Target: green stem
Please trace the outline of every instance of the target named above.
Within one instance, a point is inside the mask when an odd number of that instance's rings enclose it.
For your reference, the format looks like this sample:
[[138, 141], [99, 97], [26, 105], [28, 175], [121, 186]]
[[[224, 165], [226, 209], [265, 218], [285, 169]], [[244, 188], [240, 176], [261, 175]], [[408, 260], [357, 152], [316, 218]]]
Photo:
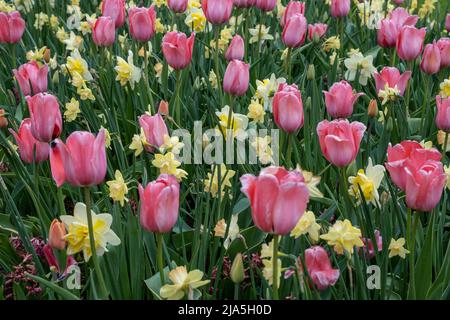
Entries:
[[278, 289], [278, 255], [279, 237], [278, 235], [274, 235], [273, 242], [274, 240], [272, 262], [273, 272], [272, 276], [273, 280], [273, 292], [272, 296], [273, 300], [279, 300]]
[[292, 154], [292, 145], [293, 135], [292, 133], [288, 133], [287, 149], [286, 158], [286, 164], [288, 168], [291, 168], [292, 166], [291, 160]]
[[240, 284], [236, 283], [235, 285], [234, 283], [234, 300], [239, 300], [239, 294]]
[[93, 224], [91, 209], [91, 200], [90, 191], [88, 187], [84, 187], [84, 195], [86, 208], [88, 227], [89, 235], [89, 239], [91, 252], [91, 256], [94, 266], [94, 267], [98, 280], [100, 292], [100, 299], [108, 299], [108, 293], [103, 275], [100, 267], [96, 250], [96, 246], [95, 242]]
[[445, 135], [444, 143], [442, 147], [442, 161], [445, 162], [446, 153], [447, 151], [447, 146], [448, 142], [449, 134], [450, 133], [446, 132]]
[[57, 187], [57, 193], [58, 203], [59, 207], [60, 215], [65, 215], [66, 213], [65, 207], [63, 194], [62, 189], [61, 187]]
[[219, 101], [222, 105], [222, 87], [220, 79], [221, 79], [220, 71], [219, 54], [219, 42], [220, 28], [219, 26], [215, 26], [215, 53], [214, 59], [215, 61], [215, 70], [217, 81], [218, 91]]
[[287, 56], [286, 57], [285, 70], [288, 82], [291, 82], [291, 57], [292, 49], [290, 48], [288, 48]]
[[164, 285], [165, 281], [164, 272], [163, 253], [163, 249], [164, 243], [163, 235], [162, 233], [158, 233], [157, 236], [158, 247], [157, 252], [157, 259], [160, 276], [161, 285]]
[[151, 113], [154, 114], [155, 114], [155, 106], [154, 104], [152, 92], [150, 86], [148, 74], [148, 55], [147, 44], [144, 44], [144, 74], [145, 82], [149, 97], [150, 101]]
[[175, 106], [175, 117], [177, 125], [180, 126], [181, 124], [181, 106], [180, 102], [181, 102], [180, 96], [180, 92], [182, 81], [181, 74], [181, 70], [176, 70], [176, 79]]
[[424, 96], [421, 113], [421, 117], [420, 132], [423, 137], [424, 135], [424, 133], [425, 113], [427, 105], [427, 102], [429, 98], [429, 79], [428, 75], [424, 74], [424, 78], [425, 90]]

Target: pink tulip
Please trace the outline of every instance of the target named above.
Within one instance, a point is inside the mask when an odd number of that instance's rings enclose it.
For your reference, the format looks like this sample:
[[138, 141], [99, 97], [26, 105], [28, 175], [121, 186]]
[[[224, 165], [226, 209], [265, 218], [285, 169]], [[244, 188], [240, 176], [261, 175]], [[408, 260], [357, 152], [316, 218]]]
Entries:
[[133, 39], [143, 42], [147, 42], [154, 36], [156, 32], [155, 28], [156, 18], [156, 13], [153, 5], [148, 8], [142, 8], [134, 7], [128, 10], [129, 21], [130, 29], [130, 33]]
[[229, 62], [229, 63], [225, 72], [223, 83], [223, 88], [224, 92], [228, 93], [235, 96], [243, 96], [247, 92], [249, 85], [249, 73], [250, 65], [243, 62], [239, 60], [233, 60]]
[[273, 104], [273, 110], [274, 120], [278, 127], [284, 131], [290, 133], [296, 132], [298, 130], [304, 125], [304, 114], [301, 94], [296, 84], [288, 85], [285, 83], [279, 86], [278, 92], [274, 95]]
[[166, 125], [161, 115], [159, 114], [152, 116], [145, 114], [139, 118], [139, 125], [143, 128], [146, 139], [147, 144], [145, 147], [148, 152], [153, 152], [155, 147], [160, 147], [164, 142], [164, 136], [168, 134], [168, 130]]
[[403, 0], [393, 0], [395, 4], [400, 5], [405, 1]]
[[393, 182], [402, 190], [406, 190], [406, 173], [405, 168], [409, 167], [411, 171], [415, 171], [427, 161], [429, 160], [440, 161], [442, 156], [441, 156], [440, 152], [433, 148], [429, 149], [423, 148], [418, 142], [406, 140], [394, 146], [388, 145], [387, 160], [385, 166], [388, 171]]
[[262, 10], [267, 12], [272, 11], [275, 9], [277, 2], [277, 0], [256, 0], [255, 5], [258, 8]]
[[234, 0], [233, 2], [236, 7], [241, 8], [247, 8], [255, 5], [256, 1], [257, 0]]
[[65, 145], [60, 139], [56, 139], [52, 144], [50, 152], [50, 163], [53, 178], [59, 188], [65, 181], [71, 185], [83, 187], [97, 185], [103, 182], [106, 174], [107, 164], [105, 142], [106, 144], [105, 130], [101, 129], [96, 138], [92, 133], [84, 131], [75, 131], [68, 137]]
[[450, 131], [450, 97], [444, 98], [442, 98], [438, 95], [436, 98], [437, 113], [436, 118], [436, 124], [437, 128], [449, 133]]
[[60, 265], [57, 258], [54, 255], [52, 247], [48, 244], [47, 244], [43, 247], [42, 251], [45, 258], [50, 268], [55, 268], [58, 274], [62, 273], [62, 277], [66, 277], [68, 275], [69, 269], [72, 265], [76, 265], [78, 263], [77, 262], [71, 255], [67, 255], [66, 259], [65, 270], [61, 270]]
[[377, 41], [380, 46], [385, 47], [395, 47], [399, 33], [402, 27], [407, 25], [412, 26], [416, 24], [418, 20], [418, 16], [414, 15], [410, 15], [404, 8], [398, 7], [391, 12], [388, 19], [382, 19], [380, 23], [380, 28], [377, 33]]
[[338, 119], [330, 122], [326, 120], [319, 123], [317, 127], [317, 131], [322, 152], [326, 159], [337, 167], [344, 167], [354, 161], [359, 151], [360, 144], [366, 129], [366, 126], [361, 123], [356, 121], [351, 123], [347, 120]]
[[328, 114], [334, 118], [346, 118], [351, 116], [353, 112], [354, 105], [356, 101], [360, 96], [365, 95], [362, 93], [353, 93], [352, 87], [349, 83], [344, 80], [333, 84], [329, 91], [323, 91], [325, 98], [325, 102]]
[[396, 48], [398, 56], [403, 60], [408, 61], [415, 60], [420, 54], [422, 52], [424, 39], [426, 34], [426, 28], [418, 29], [412, 26], [403, 26], [400, 31], [397, 39]]
[[[364, 243], [364, 247], [362, 249], [363, 252], [366, 257], [366, 258], [371, 259], [376, 255], [375, 249], [375, 245], [370, 237], [366, 238], [361, 238], [362, 242]], [[377, 250], [378, 252], [382, 252], [382, 237], [379, 230], [375, 230], [374, 233], [374, 237], [376, 242]]]
[[112, 18], [108, 16], [102, 16], [97, 19], [92, 29], [92, 35], [94, 43], [98, 46], [103, 46], [107, 47], [113, 45], [115, 41], [115, 24]]
[[329, 287], [335, 284], [339, 278], [340, 273], [339, 269], [333, 269], [328, 254], [325, 249], [320, 246], [314, 246], [310, 248], [305, 250], [305, 262], [308, 273], [311, 279], [316, 286], [320, 290], [324, 290]]
[[41, 68], [36, 61], [32, 61], [21, 65], [18, 69], [14, 69], [13, 72], [16, 79], [24, 96], [35, 94], [42, 92], [46, 92], [48, 83], [47, 77], [48, 73], [48, 66], [44, 64]]
[[23, 120], [19, 128], [18, 133], [15, 132], [11, 129], [9, 129], [10, 132], [14, 137], [19, 148], [19, 154], [21, 159], [26, 163], [30, 164], [34, 162], [34, 157], [35, 155], [36, 162], [39, 163], [47, 160], [49, 155], [50, 147], [48, 143], [41, 142], [35, 139], [32, 133], [31, 126], [31, 119], [28, 118]]
[[442, 38], [436, 42], [438, 46], [440, 51], [441, 65], [440, 64], [441, 69], [445, 68], [450, 66], [450, 39], [448, 38]]
[[230, 18], [232, 13], [233, 7], [233, 0], [202, 0], [202, 9], [206, 17], [209, 22], [215, 25], [220, 25], [227, 22]]
[[123, 26], [125, 22], [126, 14], [125, 4], [125, 0], [103, 0], [102, 3], [101, 8], [101, 12], [103, 16], [108, 16], [112, 18], [114, 20], [116, 29], [117, 28], [119, 28]]
[[243, 60], [245, 54], [244, 41], [240, 35], [235, 35], [232, 40], [226, 52], [225, 56], [227, 60], [227, 61], [236, 60]]
[[50, 94], [44, 93], [40, 93], [31, 97], [27, 95], [26, 100], [29, 108], [31, 121], [31, 129], [33, 134], [36, 139], [42, 142], [49, 142], [60, 136], [62, 129], [62, 119], [57, 98]]
[[281, 27], [283, 28], [287, 23], [290, 18], [297, 14], [301, 14], [304, 15], [305, 13], [305, 3], [300, 1], [290, 1], [287, 6], [280, 22]]
[[450, 33], [450, 14], [449, 12], [446, 16], [445, 23], [445, 25], [446, 31]]
[[302, 174], [300, 170], [288, 171], [281, 167], [271, 167], [263, 168], [258, 177], [250, 174], [243, 175], [240, 179], [242, 186], [241, 191], [249, 198], [251, 205], [252, 217], [255, 224], [262, 231], [279, 235], [284, 235], [289, 233], [294, 227], [305, 211], [309, 198], [309, 192]]
[[344, 17], [348, 15], [350, 10], [350, 0], [331, 0], [331, 15], [334, 17]]
[[308, 39], [311, 41], [313, 41], [315, 36], [318, 38], [320, 38], [324, 36], [326, 32], [328, 27], [327, 24], [317, 23], [315, 24], [309, 24], [308, 27]]
[[183, 33], [171, 31], [167, 33], [164, 37], [162, 41], [162, 50], [165, 58], [169, 65], [176, 70], [183, 69], [191, 63], [195, 36], [193, 32], [189, 38]]
[[446, 181], [446, 175], [444, 172], [443, 165], [440, 161], [428, 160], [419, 167], [414, 169], [410, 167], [405, 167], [406, 177], [406, 186], [405, 190], [406, 196], [406, 203], [409, 208], [425, 212], [432, 211], [440, 201]]
[[0, 12], [0, 43], [8, 43], [10, 44], [19, 42], [21, 39], [25, 29], [25, 22], [22, 18], [20, 13], [18, 11], [14, 11], [9, 13]]
[[396, 88], [400, 91], [400, 95], [403, 96], [409, 80], [411, 76], [411, 71], [405, 71], [402, 75], [397, 68], [393, 67], [384, 67], [379, 74], [376, 70], [374, 76], [376, 84], [377, 94], [381, 90], [385, 90], [386, 84], [390, 88]]
[[433, 44], [427, 44], [424, 51], [422, 56], [422, 60], [420, 65], [420, 69], [424, 72], [428, 74], [434, 74], [438, 72], [439, 72], [441, 64], [441, 55], [440, 50], [436, 42], [431, 43]]
[[296, 48], [302, 45], [305, 41], [307, 30], [307, 26], [308, 26], [306, 18], [301, 14], [296, 14], [289, 19], [284, 27], [282, 34], [282, 40], [285, 45], [290, 48]]
[[179, 200], [180, 186], [175, 177], [171, 175], [161, 174], [156, 181], [150, 183], [144, 188], [140, 183], [138, 187], [140, 199], [140, 221], [141, 225], [145, 230], [156, 233], [166, 233], [171, 231], [177, 221], [179, 212]]
[[188, 4], [189, 0], [168, 0], [167, 3], [168, 7], [173, 11], [176, 13], [184, 13], [187, 9]]

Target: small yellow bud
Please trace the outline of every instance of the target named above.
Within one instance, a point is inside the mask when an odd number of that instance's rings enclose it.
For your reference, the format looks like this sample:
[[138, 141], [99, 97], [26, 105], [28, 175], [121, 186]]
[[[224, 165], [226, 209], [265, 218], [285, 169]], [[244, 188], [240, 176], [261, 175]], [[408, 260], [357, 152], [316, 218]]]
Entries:
[[308, 66], [307, 73], [307, 79], [310, 80], [314, 80], [315, 78], [315, 68], [313, 64], [311, 64]]

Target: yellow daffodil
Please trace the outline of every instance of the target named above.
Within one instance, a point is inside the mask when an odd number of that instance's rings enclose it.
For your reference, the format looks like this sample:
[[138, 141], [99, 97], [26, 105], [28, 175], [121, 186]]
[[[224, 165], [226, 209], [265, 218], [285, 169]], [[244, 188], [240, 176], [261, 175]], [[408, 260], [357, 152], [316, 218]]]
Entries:
[[164, 135], [163, 140], [163, 144], [159, 147], [160, 151], [164, 153], [168, 151], [169, 151], [175, 154], [175, 155], [179, 155], [184, 146], [184, 143], [180, 142], [178, 137], [177, 136], [171, 137], [168, 135]]
[[212, 69], [209, 74], [209, 78], [208, 79], [212, 88], [215, 89], [219, 88], [218, 87], [218, 84], [217, 77], [214, 71]]
[[276, 78], [275, 74], [272, 73], [270, 78], [262, 81], [256, 79], [256, 88], [257, 86], [256, 94], [256, 98], [262, 99], [264, 103], [263, 104], [265, 110], [271, 110], [272, 106], [272, 101], [274, 94], [278, 91], [279, 85], [286, 82], [286, 78]]
[[43, 61], [45, 53], [47, 49], [47, 47], [45, 46], [39, 49], [36, 48], [36, 50], [31, 50], [26, 53], [26, 57], [28, 61], [35, 61], [41, 64], [42, 64], [42, 59]]
[[129, 149], [133, 150], [135, 151], [135, 155], [136, 157], [140, 155], [143, 151], [144, 150], [144, 146], [147, 144], [145, 134], [142, 128], [139, 135], [135, 134], [132, 139], [132, 141], [129, 147]]
[[444, 170], [446, 175], [446, 186], [450, 191], [450, 166], [444, 166]]
[[[60, 216], [61, 221], [66, 225], [68, 231], [65, 237], [68, 244], [67, 251], [67, 255], [72, 255], [82, 251], [85, 261], [89, 260], [92, 254], [90, 244], [86, 205], [82, 203], [76, 203], [74, 210], [74, 216], [66, 215]], [[96, 214], [91, 210], [92, 218], [96, 252], [99, 257], [109, 250], [106, 249], [108, 244], [115, 246], [120, 245], [121, 241], [120, 240], [111, 228], [112, 220], [112, 216], [106, 213], [100, 214]]]
[[[264, 266], [263, 271], [263, 277], [267, 280], [269, 285], [272, 285], [273, 283], [274, 276], [273, 271], [273, 263], [272, 259], [263, 259], [262, 261]], [[281, 259], [277, 259], [278, 265], [277, 271], [278, 271], [276, 276], [279, 280], [281, 278], [282, 268], [282, 264]], [[280, 282], [281, 281], [277, 281], [279, 287]]]
[[262, 43], [267, 40], [273, 40], [274, 38], [270, 33], [270, 27], [266, 27], [265, 25], [261, 25], [257, 24], [254, 28], [249, 29], [249, 32], [251, 36], [249, 40], [249, 44], [256, 43]]
[[367, 85], [368, 78], [369, 79], [377, 69], [373, 65], [373, 55], [364, 56], [360, 51], [350, 54], [348, 58], [344, 60], [344, 64], [348, 70], [345, 73], [345, 78], [350, 81], [354, 81], [356, 78], [356, 76], [359, 72], [359, 83], [364, 86]]
[[326, 39], [323, 44], [323, 50], [326, 52], [328, 52], [332, 50], [339, 50], [340, 48], [340, 40], [339, 36], [333, 36]]
[[167, 284], [163, 286], [160, 290], [160, 294], [162, 298], [172, 300], [181, 300], [187, 293], [190, 297], [193, 290], [205, 285], [211, 281], [209, 280], [202, 280], [203, 276], [203, 272], [199, 270], [193, 270], [188, 273], [185, 266], [180, 266], [170, 271], [168, 275], [173, 284]]
[[64, 40], [63, 41], [63, 42], [66, 46], [66, 50], [71, 51], [73, 51], [80, 48], [83, 42], [83, 38], [81, 36], [75, 35], [76, 34], [72, 31], [71, 31], [68, 38]]
[[69, 72], [73, 78], [74, 78], [76, 73], [84, 79], [84, 80], [89, 81], [93, 80], [92, 74], [90, 73], [88, 63], [82, 58], [78, 49], [75, 49], [67, 59], [66, 63], [63, 67], [63, 71], [65, 70]]
[[263, 106], [259, 103], [259, 99], [252, 99], [250, 104], [248, 108], [248, 112], [247, 117], [253, 120], [251, 121], [255, 123], [259, 123], [263, 124], [264, 123], [265, 111]]
[[319, 239], [319, 232], [321, 227], [316, 221], [315, 214], [311, 211], [306, 211], [303, 215], [299, 220], [297, 224], [294, 228], [290, 233], [291, 237], [298, 238], [302, 235], [308, 234], [311, 239], [316, 243]]
[[380, 90], [379, 89], [378, 95], [382, 100], [382, 105], [385, 105], [387, 102], [392, 101], [396, 101], [397, 99], [400, 95], [400, 90], [399, 90], [396, 85], [394, 88], [389, 87], [389, 86], [386, 82], [384, 89]]
[[169, 174], [174, 175], [177, 179], [179, 181], [183, 179], [187, 176], [187, 172], [183, 170], [177, 168], [182, 164], [177, 160], [175, 159], [175, 155], [171, 152], [167, 152], [167, 153], [163, 155], [161, 154], [157, 154], [156, 153], [155, 158], [152, 162], [152, 164], [156, 167], [160, 169], [160, 173], [163, 174]]
[[3, 0], [1, 0], [0, 3], [0, 12], [3, 12], [8, 13], [16, 10], [16, 8], [11, 4], [7, 3]]
[[208, 24], [207, 20], [202, 10], [194, 7], [189, 10], [185, 19], [185, 24], [189, 27], [191, 31], [196, 32], [203, 32], [206, 28]]
[[253, 150], [255, 150], [257, 156], [262, 164], [264, 165], [275, 162], [274, 161], [273, 156], [273, 151], [270, 146], [271, 142], [271, 137], [267, 135], [268, 136], [262, 137], [255, 137], [251, 143]]
[[121, 206], [124, 206], [124, 202], [129, 200], [126, 197], [128, 190], [127, 184], [125, 182], [122, 174], [119, 170], [115, 170], [115, 180], [108, 181], [107, 184], [109, 188], [110, 196], [114, 201], [119, 201]]
[[[437, 136], [437, 141], [439, 145], [443, 148], [444, 148], [445, 139], [446, 133], [444, 131], [440, 130], [439, 129]], [[446, 148], [446, 152], [449, 152], [450, 150], [450, 138], [448, 138], [447, 145], [445, 148]]]
[[230, 112], [230, 106], [224, 106], [221, 111], [216, 112], [217, 117], [219, 118], [220, 124], [220, 129], [226, 139], [227, 137], [227, 128], [231, 128], [229, 129], [232, 130], [233, 138], [237, 138], [240, 139], [244, 138], [245, 134], [245, 130], [247, 129], [248, 123], [248, 118], [244, 115], [236, 113], [231, 111], [231, 120], [229, 120]]
[[442, 98], [445, 98], [450, 97], [450, 76], [448, 79], [444, 79], [444, 80], [440, 85], [440, 94]]
[[361, 239], [361, 230], [353, 226], [349, 220], [345, 219], [344, 221], [338, 220], [328, 231], [328, 233], [321, 235], [320, 238], [326, 240], [329, 246], [334, 246], [335, 251], [339, 254], [344, 254], [344, 250], [351, 255], [354, 250], [354, 246], [360, 247], [365, 246]]
[[298, 166], [297, 165], [297, 169], [301, 171], [304, 178], [310, 194], [310, 197], [319, 198], [323, 198], [324, 196], [323, 194], [317, 187], [321, 180], [321, 176], [316, 176], [311, 172], [302, 169]]
[[356, 176], [352, 176], [347, 179], [351, 185], [348, 191], [350, 195], [356, 198], [359, 204], [361, 200], [360, 188], [363, 193], [364, 198], [366, 202], [371, 203], [375, 205], [379, 202], [379, 196], [378, 189], [381, 184], [382, 180], [384, 176], [385, 168], [381, 165], [377, 165], [373, 166], [371, 157], [369, 158], [367, 167], [365, 172], [362, 168], [359, 170]]
[[42, 12], [35, 14], [35, 19], [34, 28], [40, 31], [41, 31], [44, 26], [49, 23], [49, 19], [48, 15]]
[[111, 146], [111, 137], [110, 133], [108, 129], [103, 127], [102, 125], [100, 128], [101, 131], [103, 129], [105, 133], [105, 144], [106, 148], [110, 148]]
[[159, 8], [163, 6], [166, 6], [167, 4], [167, 0], [153, 0], [153, 4]]
[[214, 170], [213, 174], [208, 173], [207, 177], [204, 182], [204, 192], [210, 192], [213, 198], [217, 197], [219, 190], [219, 166], [220, 168], [220, 190], [221, 198], [223, 198], [225, 193], [225, 188], [232, 187], [231, 180], [235, 175], [235, 171], [228, 169], [225, 164], [223, 164], [212, 166], [212, 170]]
[[124, 86], [129, 82], [132, 88], [134, 88], [135, 83], [139, 82], [141, 78], [141, 69], [137, 67], [133, 64], [133, 52], [130, 50], [128, 53], [127, 61], [120, 57], [117, 57], [117, 64], [115, 68], [114, 68], [117, 73], [116, 80], [119, 81], [122, 86]]
[[437, 3], [437, 0], [425, 0], [420, 8], [418, 12], [420, 18], [423, 19], [428, 15], [434, 12], [435, 8], [435, 4]]
[[71, 98], [70, 102], [66, 103], [65, 106], [66, 109], [64, 113], [64, 117], [67, 122], [71, 122], [75, 120], [80, 112], [81, 112], [79, 105], [79, 103], [76, 99], [72, 98]]
[[[238, 238], [240, 231], [238, 224], [238, 215], [232, 215], [228, 232], [228, 235], [224, 242], [224, 248], [227, 250], [231, 242]], [[214, 229], [214, 233], [215, 237], [217, 237], [224, 238], [226, 233], [227, 225], [227, 224], [224, 219], [220, 219], [222, 220], [219, 220]]]
[[406, 255], [410, 253], [407, 249], [404, 248], [404, 246], [406, 242], [404, 238], [400, 238], [396, 240], [392, 238], [388, 249], [389, 251], [389, 258], [391, 258], [395, 256], [399, 256], [404, 259], [405, 259]]

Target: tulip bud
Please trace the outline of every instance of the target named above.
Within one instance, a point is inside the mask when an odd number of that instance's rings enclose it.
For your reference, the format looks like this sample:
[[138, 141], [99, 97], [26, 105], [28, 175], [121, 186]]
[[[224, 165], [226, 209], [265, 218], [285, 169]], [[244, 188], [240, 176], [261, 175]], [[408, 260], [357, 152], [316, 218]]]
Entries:
[[393, 121], [391, 117], [390, 117], [387, 122], [386, 128], [388, 132], [392, 132], [393, 128]]
[[167, 101], [162, 100], [159, 105], [158, 112], [159, 114], [164, 115], [169, 115], [169, 105]]
[[7, 127], [8, 123], [8, 121], [5, 116], [5, 111], [4, 109], [0, 109], [0, 128], [2, 128]]
[[232, 60], [228, 65], [224, 75], [223, 86], [224, 93], [225, 92], [235, 96], [243, 96], [247, 92], [249, 85], [249, 73], [250, 65], [243, 62], [239, 60]]
[[369, 104], [368, 111], [368, 116], [373, 118], [377, 116], [378, 114], [378, 108], [377, 101], [374, 99], [372, 99]]
[[46, 48], [44, 52], [43, 58], [46, 63], [49, 63], [50, 61], [51, 56], [51, 52], [49, 48]]
[[440, 50], [437, 44], [435, 42], [432, 44], [427, 44], [424, 50], [420, 67], [422, 71], [428, 74], [434, 74], [438, 72], [439, 72], [441, 64], [441, 55]]
[[49, 232], [48, 243], [52, 248], [60, 250], [64, 250], [66, 245], [65, 240], [64, 238], [66, 234], [66, 230], [63, 222], [60, 222], [56, 219], [54, 219], [51, 224]]
[[238, 253], [233, 261], [230, 274], [231, 276], [231, 280], [236, 284], [237, 284], [241, 283], [244, 279], [245, 274], [244, 273], [244, 267], [243, 263], [242, 254]]
[[313, 64], [311, 64], [308, 66], [307, 73], [307, 80], [314, 80], [315, 78], [315, 68]]

